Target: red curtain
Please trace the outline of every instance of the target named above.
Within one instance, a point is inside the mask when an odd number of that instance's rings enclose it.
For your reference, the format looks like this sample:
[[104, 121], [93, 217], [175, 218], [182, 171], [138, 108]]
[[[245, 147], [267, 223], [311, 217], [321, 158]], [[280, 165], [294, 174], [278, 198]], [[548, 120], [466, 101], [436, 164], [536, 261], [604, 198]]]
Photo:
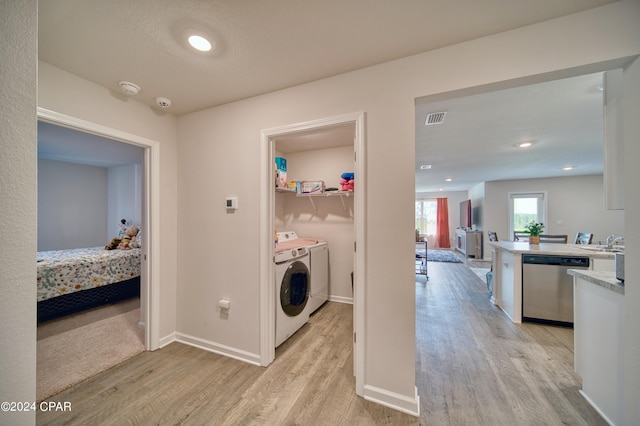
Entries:
[[441, 248], [450, 248], [449, 222], [448, 221], [448, 203], [447, 198], [437, 198], [437, 224], [436, 247]]

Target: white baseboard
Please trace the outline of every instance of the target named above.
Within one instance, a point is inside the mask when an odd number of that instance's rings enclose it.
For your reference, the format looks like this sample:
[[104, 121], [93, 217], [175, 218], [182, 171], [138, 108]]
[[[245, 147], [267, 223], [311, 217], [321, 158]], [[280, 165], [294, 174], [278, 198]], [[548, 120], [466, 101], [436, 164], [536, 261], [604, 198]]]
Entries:
[[255, 365], [260, 366], [260, 355], [258, 354], [248, 352], [199, 338], [181, 333], [175, 333], [175, 341], [199, 348], [211, 352], [249, 363]]
[[349, 298], [350, 297], [346, 297], [330, 295], [328, 300], [331, 301], [341, 303], [349, 304], [353, 304], [353, 297]]
[[365, 385], [363, 397], [368, 400], [379, 404], [402, 412], [419, 418], [420, 410], [419, 396], [417, 392], [417, 388], [415, 388], [415, 396], [412, 398], [369, 385]]
[[579, 390], [579, 392], [584, 399], [594, 408], [609, 425], [614, 426], [615, 426], [615, 422], [614, 424], [607, 416], [593, 401], [583, 390]]
[[173, 332], [159, 340], [159, 344], [158, 349], [162, 348], [176, 341], [176, 334], [177, 333]]

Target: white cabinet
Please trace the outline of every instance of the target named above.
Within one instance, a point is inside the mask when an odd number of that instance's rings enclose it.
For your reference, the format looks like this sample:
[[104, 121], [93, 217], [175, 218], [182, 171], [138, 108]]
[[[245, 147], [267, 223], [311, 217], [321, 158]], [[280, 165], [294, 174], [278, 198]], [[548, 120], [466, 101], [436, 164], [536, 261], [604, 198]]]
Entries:
[[456, 249], [468, 257], [473, 257], [477, 259], [482, 258], [482, 232], [478, 231], [468, 231], [461, 229], [456, 229]]

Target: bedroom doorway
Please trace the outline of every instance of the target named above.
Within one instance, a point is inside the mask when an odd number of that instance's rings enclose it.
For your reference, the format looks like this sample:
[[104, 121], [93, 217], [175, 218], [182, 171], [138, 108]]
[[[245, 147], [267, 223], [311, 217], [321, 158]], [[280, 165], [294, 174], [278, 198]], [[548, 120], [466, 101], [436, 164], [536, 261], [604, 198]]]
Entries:
[[141, 250], [140, 301], [140, 316], [139, 325], [144, 331], [143, 345], [145, 350], [154, 350], [159, 348], [159, 332], [158, 327], [159, 309], [158, 294], [159, 264], [158, 258], [159, 254], [157, 237], [159, 230], [159, 225], [157, 220], [159, 209], [159, 143], [155, 141], [66, 115], [44, 109], [38, 108], [37, 115], [38, 121], [70, 130], [124, 143], [131, 147], [141, 148], [143, 153], [141, 191], [140, 198], [141, 232], [143, 240]]

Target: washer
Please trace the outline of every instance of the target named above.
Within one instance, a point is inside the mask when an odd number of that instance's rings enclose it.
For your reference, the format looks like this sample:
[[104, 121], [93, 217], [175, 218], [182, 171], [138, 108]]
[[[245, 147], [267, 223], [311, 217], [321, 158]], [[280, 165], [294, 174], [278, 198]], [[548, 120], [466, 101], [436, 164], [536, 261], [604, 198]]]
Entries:
[[276, 308], [275, 331], [275, 344], [277, 348], [306, 323], [309, 318], [308, 302], [310, 293], [310, 286], [309, 255], [306, 246], [291, 248], [276, 252], [274, 256], [275, 268], [275, 290]]
[[327, 242], [319, 242], [319, 243], [307, 246], [310, 258], [311, 284], [311, 290], [310, 298], [308, 303], [309, 307], [309, 314], [313, 313], [319, 308], [328, 300], [329, 292], [329, 255]]

